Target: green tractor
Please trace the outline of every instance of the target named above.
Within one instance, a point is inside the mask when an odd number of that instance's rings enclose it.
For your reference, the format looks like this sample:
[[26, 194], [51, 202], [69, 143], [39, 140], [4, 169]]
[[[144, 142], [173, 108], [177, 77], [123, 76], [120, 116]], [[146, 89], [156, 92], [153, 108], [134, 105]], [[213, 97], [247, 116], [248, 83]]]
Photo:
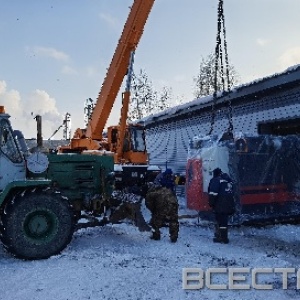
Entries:
[[[135, 202], [131, 205], [127, 200], [113, 204], [111, 200], [114, 186], [114, 157], [109, 155], [81, 154], [67, 154], [43, 153], [39, 151], [31, 153], [28, 149], [21, 131], [13, 131], [9, 119], [9, 115], [4, 112], [4, 108], [0, 106], [0, 237], [5, 249], [18, 258], [27, 259], [43, 259], [59, 253], [69, 244], [75, 229], [90, 226], [98, 226], [113, 222], [117, 222], [129, 215], [143, 219]], [[79, 222], [83, 217], [87, 218], [88, 222]], [[108, 216], [107, 209], [111, 212]], [[113, 206], [118, 209], [113, 210]]]

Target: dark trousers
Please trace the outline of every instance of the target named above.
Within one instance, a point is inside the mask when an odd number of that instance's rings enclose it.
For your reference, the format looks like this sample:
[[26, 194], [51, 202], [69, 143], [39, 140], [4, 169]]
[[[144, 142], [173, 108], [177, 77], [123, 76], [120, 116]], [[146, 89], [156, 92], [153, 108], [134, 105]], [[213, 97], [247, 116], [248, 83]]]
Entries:
[[216, 213], [215, 212], [215, 217], [216, 223], [217, 223], [219, 227], [228, 227], [228, 214]]

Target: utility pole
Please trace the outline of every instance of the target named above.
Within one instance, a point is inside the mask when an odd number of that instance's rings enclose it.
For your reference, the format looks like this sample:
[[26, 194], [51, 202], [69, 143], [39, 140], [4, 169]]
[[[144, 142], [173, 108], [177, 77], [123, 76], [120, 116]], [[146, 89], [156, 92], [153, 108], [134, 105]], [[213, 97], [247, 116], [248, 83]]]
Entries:
[[63, 123], [63, 139], [66, 140], [70, 140], [71, 136], [71, 114], [67, 112], [65, 115], [65, 117]]
[[90, 98], [89, 98], [85, 100], [84, 105], [84, 119], [85, 127], [87, 127], [89, 122], [91, 118], [92, 113], [95, 105], [93, 100]]

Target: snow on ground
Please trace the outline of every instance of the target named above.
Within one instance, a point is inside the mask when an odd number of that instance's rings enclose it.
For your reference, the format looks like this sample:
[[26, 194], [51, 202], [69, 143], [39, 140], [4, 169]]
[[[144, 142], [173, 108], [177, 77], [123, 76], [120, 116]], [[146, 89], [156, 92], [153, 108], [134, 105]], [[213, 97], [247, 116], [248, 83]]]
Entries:
[[[211, 223], [193, 218], [182, 218], [180, 222], [180, 236], [178, 242], [173, 245], [169, 240], [167, 227], [162, 228], [162, 239], [158, 241], [149, 240], [150, 232], [139, 232], [137, 228], [128, 223], [78, 230], [74, 235], [72, 242], [61, 254], [46, 260], [32, 261], [24, 261], [13, 258], [0, 247], [0, 299], [11, 300], [68, 300], [87, 299], [98, 300], [107, 299], [112, 300], [173, 299], [177, 300], [188, 299], [270, 299], [279, 300], [300, 298], [300, 292], [296, 288], [296, 273], [289, 274], [287, 290], [282, 289], [282, 274], [275, 273], [269, 274], [261, 274], [256, 280], [261, 284], [273, 284], [273, 290], [258, 290], [253, 288], [246, 290], [214, 290], [206, 287], [195, 290], [182, 290], [182, 268], [200, 268], [205, 271], [209, 268], [237, 268], [248, 267], [252, 269], [261, 267], [278, 268], [290, 267], [299, 270], [300, 227], [295, 225], [279, 225], [263, 227], [241, 227], [230, 228], [230, 241], [228, 245], [212, 243], [213, 227]], [[217, 274], [212, 277], [213, 284], [228, 284], [228, 274]], [[251, 284], [251, 275], [244, 274], [247, 282]], [[187, 214], [181, 205], [180, 214]]]

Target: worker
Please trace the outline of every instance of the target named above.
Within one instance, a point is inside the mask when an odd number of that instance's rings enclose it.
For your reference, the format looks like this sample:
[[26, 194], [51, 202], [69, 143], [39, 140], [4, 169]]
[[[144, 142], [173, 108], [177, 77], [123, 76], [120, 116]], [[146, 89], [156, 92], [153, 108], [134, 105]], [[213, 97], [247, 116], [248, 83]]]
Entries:
[[217, 168], [213, 170], [213, 177], [210, 181], [208, 189], [209, 199], [209, 205], [213, 210], [215, 214], [215, 222], [216, 220], [215, 229], [215, 235], [213, 241], [219, 243], [223, 243], [227, 244], [229, 242], [228, 235], [228, 217], [234, 213], [235, 209], [234, 205], [233, 186], [233, 182], [229, 175], [222, 172], [221, 168]]
[[172, 243], [176, 242], [178, 238], [179, 227], [178, 216], [178, 202], [176, 197], [173, 191], [169, 188], [161, 186], [157, 186], [153, 185], [148, 191], [146, 195], [145, 202], [146, 206], [150, 211], [152, 215], [151, 217], [150, 224], [152, 228], [152, 234], [151, 239], [160, 240], [161, 236], [160, 229], [165, 223], [168, 223], [170, 239]]
[[172, 169], [168, 168], [163, 172], [158, 174], [154, 181], [154, 185], [158, 187], [165, 187], [171, 190], [175, 196], [176, 191], [175, 188], [175, 178], [174, 178]]
[[151, 230], [150, 226], [146, 222], [141, 211], [141, 205], [143, 198], [139, 193], [133, 193], [133, 189], [131, 192], [121, 191], [114, 191], [111, 197], [109, 202], [109, 206], [111, 213], [107, 221], [109, 223], [115, 224], [122, 220], [127, 219], [132, 220], [135, 225], [141, 231], [149, 231]]
[[165, 171], [157, 175], [154, 181], [152, 186], [149, 188], [145, 198], [146, 207], [150, 210], [152, 214], [150, 224], [151, 225], [153, 234], [152, 234], [151, 238], [155, 240], [160, 240], [160, 228], [166, 223], [168, 223], [171, 242], [176, 242], [178, 238], [179, 225], [178, 218], [178, 202], [176, 197], [175, 184], [175, 179], [172, 171], [169, 167]]

